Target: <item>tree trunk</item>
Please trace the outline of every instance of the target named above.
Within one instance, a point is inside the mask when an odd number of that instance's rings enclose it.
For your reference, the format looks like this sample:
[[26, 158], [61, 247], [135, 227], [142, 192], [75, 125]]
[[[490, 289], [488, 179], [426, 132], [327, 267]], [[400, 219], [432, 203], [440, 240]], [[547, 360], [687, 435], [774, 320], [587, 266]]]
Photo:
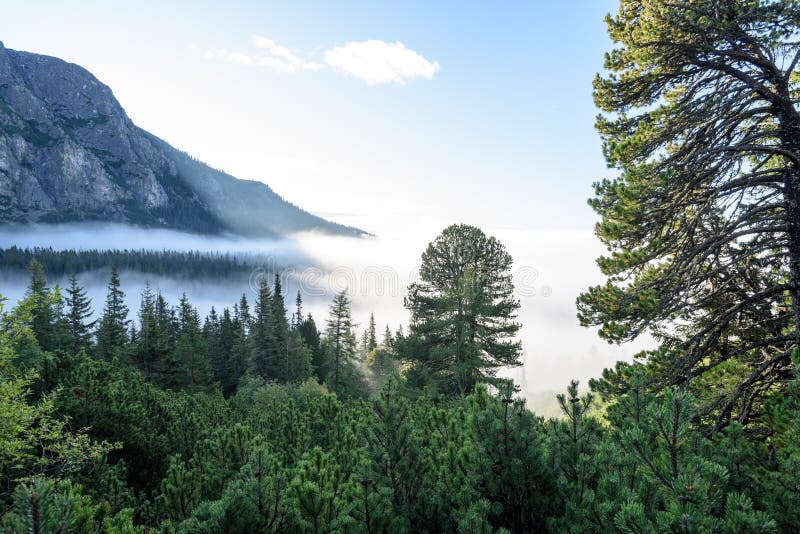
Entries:
[[779, 137], [782, 147], [795, 156], [793, 161], [787, 161], [783, 187], [783, 194], [786, 205], [786, 220], [787, 228], [791, 303], [794, 317], [794, 328], [795, 348], [800, 347], [800, 116], [794, 106], [788, 86], [788, 77], [778, 84], [778, 94], [780, 98], [780, 105], [776, 106], [776, 114], [780, 124], [780, 130]]

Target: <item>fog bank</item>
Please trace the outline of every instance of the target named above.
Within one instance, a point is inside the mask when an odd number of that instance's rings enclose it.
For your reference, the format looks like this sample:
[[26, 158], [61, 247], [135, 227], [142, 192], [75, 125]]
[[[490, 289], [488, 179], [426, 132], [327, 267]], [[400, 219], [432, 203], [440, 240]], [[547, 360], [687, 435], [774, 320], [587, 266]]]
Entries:
[[[288, 309], [293, 312], [295, 292], [302, 291], [306, 312], [312, 313], [322, 329], [331, 295], [346, 288], [352, 297], [354, 320], [364, 327], [373, 312], [381, 334], [388, 323], [392, 331], [409, 320], [402, 303], [408, 284], [416, 278], [423, 248], [447, 225], [442, 221], [419, 219], [402, 228], [372, 228], [362, 220], [351, 223], [380, 233], [380, 237], [359, 239], [310, 234], [295, 235], [292, 239], [248, 239], [232, 236], [204, 236], [159, 229], [145, 229], [119, 225], [43, 225], [0, 228], [0, 246], [49, 247], [56, 249], [135, 249], [197, 251], [262, 255], [264, 260], [248, 274], [237, 275], [222, 283], [199, 280], [178, 280], [130, 272], [121, 272], [122, 286], [134, 318], [141, 290], [148, 281], [174, 305], [184, 291], [203, 316], [212, 308], [231, 307], [244, 292], [252, 302], [259, 281], [266, 276], [271, 283], [274, 271], [280, 271]], [[600, 340], [593, 329], [581, 328], [576, 317], [575, 300], [581, 291], [603, 280], [593, 260], [604, 250], [590, 231], [483, 228], [503, 242], [514, 259], [513, 271], [517, 297], [521, 303], [518, 320], [523, 325], [520, 334], [525, 353], [524, 367], [507, 371], [531, 398], [542, 391], [562, 390], [571, 378], [585, 382], [619, 360], [629, 360], [633, 354], [646, 346], [646, 340], [621, 347]], [[79, 281], [86, 287], [96, 312], [102, 311], [108, 272], [94, 272], [79, 274]], [[14, 301], [22, 297], [27, 281], [23, 274], [0, 272], [0, 293]], [[66, 280], [49, 280], [51, 285], [65, 285]]]

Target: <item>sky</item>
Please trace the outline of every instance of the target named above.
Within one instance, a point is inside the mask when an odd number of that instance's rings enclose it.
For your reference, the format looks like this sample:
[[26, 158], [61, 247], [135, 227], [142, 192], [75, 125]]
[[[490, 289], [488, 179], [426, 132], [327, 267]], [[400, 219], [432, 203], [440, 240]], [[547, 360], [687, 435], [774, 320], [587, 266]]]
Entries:
[[593, 182], [606, 174], [599, 138], [593, 128], [596, 111], [591, 98], [591, 83], [610, 45], [602, 17], [615, 7], [612, 1], [544, 2], [234, 2], [94, 2], [0, 1], [0, 38], [6, 47], [53, 55], [82, 65], [110, 87], [135, 123], [209, 164], [242, 178], [264, 181], [285, 198], [309, 210], [343, 222], [365, 219], [369, 230], [379, 234], [411, 217], [466, 222], [493, 228], [556, 229], [590, 229], [595, 217], [586, 204]]
[[[327, 266], [350, 265], [397, 269], [401, 282], [412, 276], [423, 248], [447, 224], [460, 222], [476, 225], [504, 241], [515, 260], [515, 279], [529, 286], [520, 292], [522, 335], [527, 367], [520, 377], [535, 389], [555, 388], [574, 376], [586, 380], [617, 360], [629, 358], [637, 347], [611, 347], [576, 322], [574, 301], [583, 288], [603, 281], [593, 260], [605, 250], [593, 235], [596, 216], [587, 205], [593, 182], [614, 173], [606, 168], [594, 123], [597, 112], [592, 100], [592, 81], [611, 45], [602, 19], [616, 7], [612, 0], [488, 2], [280, 2], [210, 1], [64, 2], [0, 0], [0, 38], [8, 48], [52, 55], [83, 66], [109, 86], [135, 123], [214, 167], [240, 178], [263, 181], [286, 199], [316, 214], [375, 233], [380, 241], [350, 246], [307, 240], [306, 250]], [[377, 302], [374, 295], [354, 295], [354, 306], [361, 315], [378, 308], [393, 325], [403, 321], [402, 286], [393, 298]]]

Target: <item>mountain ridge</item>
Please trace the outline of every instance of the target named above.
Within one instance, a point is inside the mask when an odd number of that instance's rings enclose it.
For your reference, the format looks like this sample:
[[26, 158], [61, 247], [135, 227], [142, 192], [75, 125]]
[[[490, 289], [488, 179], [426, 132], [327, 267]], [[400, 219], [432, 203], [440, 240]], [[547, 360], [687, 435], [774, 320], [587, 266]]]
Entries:
[[110, 221], [212, 234], [225, 232], [245, 236], [282, 236], [306, 230], [352, 236], [369, 235], [362, 230], [329, 221], [305, 211], [284, 199], [262, 182], [243, 180], [209, 166], [134, 124], [109, 88], [83, 67], [54, 57], [8, 49], [0, 41], [0, 223]]

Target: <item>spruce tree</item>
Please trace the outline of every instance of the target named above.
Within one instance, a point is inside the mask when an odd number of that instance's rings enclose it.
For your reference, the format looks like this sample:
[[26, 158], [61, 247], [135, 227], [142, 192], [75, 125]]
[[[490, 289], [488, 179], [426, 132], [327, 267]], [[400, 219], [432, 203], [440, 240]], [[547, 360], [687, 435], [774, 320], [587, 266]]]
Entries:
[[[231, 395], [235, 390], [238, 383], [239, 379], [246, 369], [246, 361], [238, 359], [235, 353], [235, 348], [237, 333], [237, 327], [238, 319], [232, 318], [228, 308], [224, 308], [220, 322], [219, 335], [219, 341], [220, 351], [223, 357], [219, 370], [215, 370], [215, 379], [219, 381], [223, 393], [226, 397]], [[237, 306], [233, 310], [238, 311]]]
[[274, 377], [276, 380], [284, 382], [289, 381], [291, 370], [293, 354], [290, 353], [289, 340], [289, 325], [286, 315], [287, 311], [285, 306], [280, 279], [280, 276], [276, 273], [272, 296], [273, 339], [276, 352], [276, 373]]
[[362, 385], [360, 375], [354, 364], [356, 356], [356, 342], [351, 315], [350, 301], [345, 290], [336, 295], [330, 307], [325, 334], [326, 371], [326, 381], [333, 391], [338, 393], [351, 394], [359, 391]]
[[312, 372], [319, 382], [325, 381], [325, 357], [324, 350], [321, 343], [321, 335], [311, 314], [307, 314], [297, 328], [297, 330], [304, 342], [311, 352]]
[[158, 355], [158, 325], [156, 315], [156, 298], [148, 282], [142, 292], [139, 313], [139, 325], [138, 339], [132, 342], [134, 346], [132, 352], [133, 362], [147, 379], [153, 380], [156, 374]]
[[267, 380], [276, 379], [280, 371], [274, 333], [273, 299], [268, 283], [262, 279], [254, 310], [255, 314], [248, 338], [250, 348], [249, 371], [253, 374]]
[[301, 294], [298, 289], [296, 296], [295, 302], [296, 310], [292, 316], [292, 327], [294, 328], [299, 327], [303, 323], [304, 319], [303, 312], [302, 310], [303, 306]]
[[121, 289], [119, 275], [116, 267], [112, 265], [105, 306], [103, 314], [99, 322], [96, 334], [97, 340], [97, 355], [101, 358], [109, 361], [115, 357], [119, 357], [124, 354], [128, 340], [128, 309], [124, 302], [124, 293]]
[[151, 358], [153, 363], [152, 373], [153, 378], [156, 383], [163, 386], [168, 386], [175, 383], [173, 376], [179, 371], [174, 364], [172, 357], [176, 347], [178, 335], [178, 323], [173, 309], [167, 302], [162, 293], [158, 292], [155, 298], [155, 336], [154, 353]]
[[370, 352], [377, 348], [378, 344], [377, 342], [376, 327], [374, 313], [371, 313], [368, 327], [367, 332], [367, 344], [366, 348], [367, 352]]
[[387, 323], [385, 330], [382, 341], [382, 345], [386, 348], [390, 348], [393, 344], [393, 337], [389, 326]]
[[92, 340], [92, 330], [96, 321], [89, 321], [92, 315], [91, 302], [83, 288], [79, 286], [76, 277], [72, 275], [69, 281], [69, 286], [66, 291], [67, 293], [66, 301], [67, 307], [66, 321], [70, 350], [73, 355], [77, 354], [82, 350], [86, 350], [91, 346]]
[[176, 385], [191, 391], [203, 391], [208, 389], [212, 381], [211, 365], [208, 357], [207, 346], [200, 327], [200, 323], [197, 311], [189, 303], [187, 296], [183, 294], [178, 306], [179, 334], [173, 360], [180, 371]]
[[28, 266], [29, 282], [26, 295], [33, 302], [31, 329], [42, 350], [49, 351], [55, 349], [56, 323], [58, 319], [56, 307], [51, 291], [47, 286], [45, 274], [42, 264], [35, 260], [31, 260]]
[[221, 384], [224, 377], [226, 364], [229, 356], [223, 352], [221, 336], [221, 321], [213, 305], [205, 321], [202, 330], [206, 345], [208, 356], [211, 365], [213, 380]]
[[227, 382], [229, 388], [232, 392], [236, 387], [240, 379], [250, 367], [250, 344], [249, 337], [251, 322], [248, 302], [245, 295], [242, 295], [239, 303], [234, 306], [232, 321], [232, 342], [230, 362], [230, 376]]

